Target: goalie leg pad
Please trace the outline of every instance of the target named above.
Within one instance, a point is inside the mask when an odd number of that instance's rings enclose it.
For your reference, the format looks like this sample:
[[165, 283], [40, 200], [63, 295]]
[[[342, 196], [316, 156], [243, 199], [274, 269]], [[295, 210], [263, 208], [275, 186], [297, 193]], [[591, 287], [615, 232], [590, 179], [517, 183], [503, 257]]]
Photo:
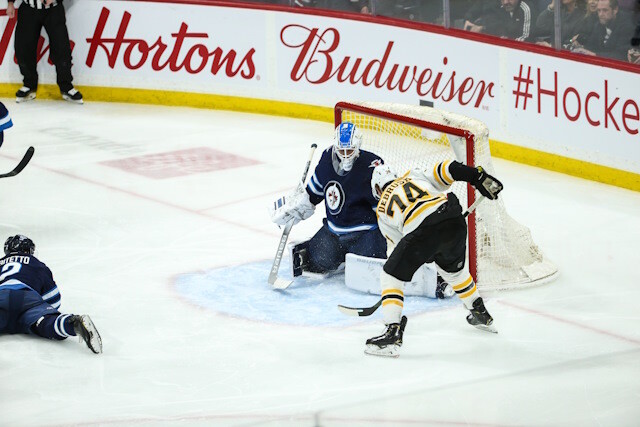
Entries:
[[[380, 274], [383, 270], [385, 259], [371, 258], [348, 253], [346, 256], [345, 280], [345, 284], [348, 288], [371, 294], [379, 295], [381, 290], [380, 283]], [[404, 284], [404, 295], [409, 296], [424, 296], [430, 298], [437, 298], [436, 267], [432, 264], [425, 264], [420, 267], [413, 277], [411, 281]], [[452, 295], [453, 293], [450, 287], [441, 290], [441, 294], [446, 297]]]

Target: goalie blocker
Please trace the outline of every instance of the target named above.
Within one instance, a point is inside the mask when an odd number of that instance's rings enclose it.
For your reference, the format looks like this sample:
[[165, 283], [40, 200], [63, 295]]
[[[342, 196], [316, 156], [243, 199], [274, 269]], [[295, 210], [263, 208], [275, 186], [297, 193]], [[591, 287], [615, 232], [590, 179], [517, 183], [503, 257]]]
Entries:
[[[345, 284], [348, 288], [365, 293], [380, 295], [380, 289], [379, 277], [386, 259], [374, 258], [348, 253], [345, 261], [338, 270], [325, 274], [308, 271], [308, 241], [303, 242], [289, 244], [292, 277], [302, 276], [316, 278], [325, 278], [344, 270], [345, 276]], [[423, 264], [415, 273], [411, 281], [405, 284], [404, 294], [410, 296], [418, 296], [443, 299], [451, 297], [454, 293], [452, 288], [438, 276], [435, 267], [431, 264]]]

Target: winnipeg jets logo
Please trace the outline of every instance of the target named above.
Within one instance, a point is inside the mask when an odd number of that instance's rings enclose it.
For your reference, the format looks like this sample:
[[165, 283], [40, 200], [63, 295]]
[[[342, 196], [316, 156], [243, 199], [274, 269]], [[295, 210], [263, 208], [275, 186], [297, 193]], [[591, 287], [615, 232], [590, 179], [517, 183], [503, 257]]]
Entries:
[[324, 191], [325, 197], [326, 206], [329, 211], [333, 216], [339, 214], [344, 204], [344, 192], [339, 182], [335, 181], [330, 181], [326, 186]]
[[374, 168], [382, 164], [382, 163], [381, 159], [374, 159], [369, 166], [369, 168]]

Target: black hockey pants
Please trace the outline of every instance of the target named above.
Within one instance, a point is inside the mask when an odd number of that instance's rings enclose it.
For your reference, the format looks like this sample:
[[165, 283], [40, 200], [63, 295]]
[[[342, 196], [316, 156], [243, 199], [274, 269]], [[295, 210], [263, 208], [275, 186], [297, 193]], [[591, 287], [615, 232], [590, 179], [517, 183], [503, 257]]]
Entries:
[[464, 267], [466, 260], [467, 223], [462, 215], [462, 210], [457, 198], [453, 193], [449, 193], [447, 202], [442, 205], [438, 210], [427, 218], [412, 232], [402, 238], [386, 262], [383, 268], [385, 272], [402, 281], [409, 282], [418, 268], [425, 263], [435, 262], [439, 267], [448, 272], [458, 272]]

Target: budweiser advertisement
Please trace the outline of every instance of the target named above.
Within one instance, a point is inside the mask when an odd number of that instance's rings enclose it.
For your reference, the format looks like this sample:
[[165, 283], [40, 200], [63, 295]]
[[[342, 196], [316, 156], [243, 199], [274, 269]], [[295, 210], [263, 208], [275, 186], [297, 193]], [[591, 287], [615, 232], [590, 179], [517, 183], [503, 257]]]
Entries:
[[[397, 102], [416, 105], [421, 103], [480, 119], [490, 127], [491, 139], [640, 174], [640, 74], [420, 30], [334, 17], [248, 8], [147, 2], [86, 1], [67, 4], [67, 18], [73, 49], [75, 82], [80, 86], [126, 87], [248, 97], [330, 107], [340, 100]], [[19, 83], [21, 79], [13, 54], [13, 31], [16, 23], [3, 16], [0, 46], [0, 77], [2, 81]], [[38, 46], [40, 82], [55, 84], [55, 71], [49, 60], [48, 42], [44, 36]]]

